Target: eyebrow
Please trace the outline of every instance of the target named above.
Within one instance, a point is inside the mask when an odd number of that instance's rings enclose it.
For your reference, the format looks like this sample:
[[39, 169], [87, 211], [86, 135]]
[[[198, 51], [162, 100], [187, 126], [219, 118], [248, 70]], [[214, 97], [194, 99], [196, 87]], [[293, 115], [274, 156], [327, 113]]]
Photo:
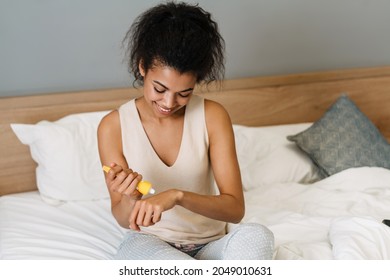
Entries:
[[[155, 83], [156, 83], [161, 86], [167, 90], [169, 90], [169, 88], [163, 84], [158, 81], [154, 80], [152, 81]], [[180, 91], [176, 92], [178, 93], [182, 93], [190, 91], [194, 90], [192, 89], [194, 88], [190, 88]]]

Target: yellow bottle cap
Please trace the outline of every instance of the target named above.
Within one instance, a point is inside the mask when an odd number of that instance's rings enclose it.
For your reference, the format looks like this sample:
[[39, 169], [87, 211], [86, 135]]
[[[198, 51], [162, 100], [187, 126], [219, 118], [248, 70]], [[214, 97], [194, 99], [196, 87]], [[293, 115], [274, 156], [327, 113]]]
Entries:
[[137, 186], [138, 191], [143, 194], [145, 195], [148, 194], [154, 194], [155, 192], [156, 191], [152, 188], [152, 184], [150, 182], [146, 181], [140, 181]]

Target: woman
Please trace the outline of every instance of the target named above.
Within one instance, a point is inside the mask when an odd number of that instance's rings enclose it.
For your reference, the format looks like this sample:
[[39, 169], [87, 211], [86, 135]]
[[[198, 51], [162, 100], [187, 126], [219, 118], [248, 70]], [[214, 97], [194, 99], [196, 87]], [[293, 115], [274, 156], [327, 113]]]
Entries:
[[[137, 18], [125, 37], [129, 52], [129, 68], [138, 83], [143, 86], [143, 96], [128, 102], [104, 117], [99, 126], [98, 133], [99, 152], [102, 164], [111, 168], [105, 176], [111, 199], [112, 213], [122, 227], [131, 229], [121, 244], [116, 259], [268, 259], [272, 258], [273, 236], [269, 230], [259, 224], [242, 224], [226, 235], [226, 223], [240, 223], [245, 211], [241, 179], [235, 148], [234, 136], [229, 115], [221, 105], [192, 94], [196, 85], [222, 79], [224, 71], [224, 42], [210, 14], [196, 5], [169, 2], [149, 9]], [[157, 194], [143, 196], [137, 189], [137, 185], [143, 178], [152, 182]]]

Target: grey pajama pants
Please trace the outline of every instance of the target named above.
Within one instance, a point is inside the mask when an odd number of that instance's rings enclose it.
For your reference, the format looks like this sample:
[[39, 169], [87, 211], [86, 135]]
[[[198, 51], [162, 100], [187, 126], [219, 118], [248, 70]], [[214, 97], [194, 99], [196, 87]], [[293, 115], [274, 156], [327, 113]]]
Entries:
[[134, 232], [130, 232], [126, 235], [117, 252], [115, 259], [126, 260], [193, 260], [195, 259], [202, 260], [268, 260], [273, 258], [274, 237], [272, 232], [264, 226], [254, 223], [241, 224], [223, 237], [217, 240], [208, 243], [203, 246], [195, 247], [192, 251], [184, 252], [173, 245], [161, 240], [156, 236]]

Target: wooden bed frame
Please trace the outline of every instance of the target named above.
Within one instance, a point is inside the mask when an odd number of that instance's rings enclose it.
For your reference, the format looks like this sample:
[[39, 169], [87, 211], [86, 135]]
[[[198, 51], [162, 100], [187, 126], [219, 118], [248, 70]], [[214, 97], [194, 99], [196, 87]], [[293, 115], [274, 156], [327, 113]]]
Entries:
[[[199, 88], [196, 93], [217, 101], [223, 104], [227, 109], [232, 119], [233, 123], [252, 126], [260, 126], [317, 121], [326, 110], [342, 93], [346, 93], [357, 105], [377, 126], [388, 140], [390, 137], [390, 66], [354, 69], [276, 76], [256, 77], [225, 81], [221, 87], [215, 85]], [[141, 94], [139, 90], [132, 88], [120, 88], [29, 96], [0, 98], [0, 153], [1, 157], [0, 168], [0, 195], [36, 190], [35, 169], [36, 165], [32, 159], [28, 147], [20, 143], [10, 128], [10, 123], [28, 123], [32, 124], [42, 120], [54, 121], [68, 114], [86, 112], [115, 109], [121, 104]]]

